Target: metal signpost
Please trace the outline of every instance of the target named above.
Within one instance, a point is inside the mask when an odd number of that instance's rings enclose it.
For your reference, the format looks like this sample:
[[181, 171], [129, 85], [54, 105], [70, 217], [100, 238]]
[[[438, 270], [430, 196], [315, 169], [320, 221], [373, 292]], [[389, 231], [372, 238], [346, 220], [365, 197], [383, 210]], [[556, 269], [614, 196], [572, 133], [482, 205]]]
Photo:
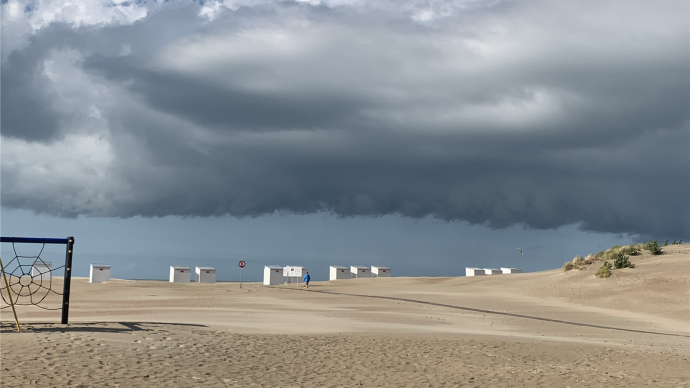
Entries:
[[240, 270], [240, 288], [242, 288], [242, 270], [245, 266], [246, 265], [245, 261], [239, 261], [238, 266], [239, 264]]

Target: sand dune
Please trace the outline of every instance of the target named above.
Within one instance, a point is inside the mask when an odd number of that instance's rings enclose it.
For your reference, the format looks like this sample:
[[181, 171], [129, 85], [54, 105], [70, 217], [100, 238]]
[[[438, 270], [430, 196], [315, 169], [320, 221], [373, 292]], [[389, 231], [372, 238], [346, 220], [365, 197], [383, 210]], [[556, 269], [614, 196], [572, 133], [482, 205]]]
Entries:
[[22, 333], [13, 332], [9, 310], [2, 310], [2, 386], [61, 386], [308, 387], [390, 386], [395, 387], [626, 386], [688, 387], [690, 383], [690, 246], [666, 246], [664, 255], [654, 257], [647, 254], [630, 258], [638, 267], [615, 271], [610, 279], [595, 279], [594, 268], [564, 273], [560, 270], [488, 277], [356, 279], [314, 283], [308, 293], [293, 285], [268, 287], [251, 283], [239, 289], [237, 284], [171, 284], [166, 282], [116, 280], [101, 284], [88, 284], [85, 279], [74, 279], [70, 326], [59, 325], [59, 312], [23, 307], [18, 313], [25, 323]]

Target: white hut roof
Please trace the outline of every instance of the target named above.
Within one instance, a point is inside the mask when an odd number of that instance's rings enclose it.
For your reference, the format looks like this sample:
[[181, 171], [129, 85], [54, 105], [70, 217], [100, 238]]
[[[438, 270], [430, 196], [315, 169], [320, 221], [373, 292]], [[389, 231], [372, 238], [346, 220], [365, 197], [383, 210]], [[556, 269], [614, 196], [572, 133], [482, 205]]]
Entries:
[[389, 267], [381, 266], [372, 266], [372, 268], [383, 269], [390, 269]]
[[110, 268], [111, 266], [107, 264], [102, 264], [94, 263], [89, 264], [93, 267], [106, 268]]
[[277, 265], [266, 265], [265, 268], [276, 269], [281, 269], [284, 267]]
[[181, 269], [179, 270], [189, 269], [189, 267], [187, 266], [177, 266], [171, 265], [170, 267], [174, 269]]
[[206, 266], [197, 266], [196, 268], [200, 270], [215, 270], [215, 268], [214, 267]]
[[343, 266], [332, 266], [334, 265], [330, 266], [330, 268], [343, 269], [349, 269], [349, 267]]

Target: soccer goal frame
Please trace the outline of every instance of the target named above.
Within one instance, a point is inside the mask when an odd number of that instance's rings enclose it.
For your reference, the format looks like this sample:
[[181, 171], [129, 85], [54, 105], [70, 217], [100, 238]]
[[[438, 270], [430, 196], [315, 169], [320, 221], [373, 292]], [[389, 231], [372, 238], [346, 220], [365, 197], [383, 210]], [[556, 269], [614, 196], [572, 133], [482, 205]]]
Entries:
[[[0, 237], [0, 243], [25, 244], [43, 244], [43, 248], [47, 244], [66, 245], [64, 269], [63, 288], [61, 310], [61, 324], [68, 324], [69, 312], [69, 306], [71, 279], [72, 260], [73, 256], [74, 238], [72, 236], [65, 238], [42, 238], [20, 237]], [[43, 250], [42, 248], [38, 256], [22, 256], [16, 255], [16, 250], [14, 260], [17, 259], [20, 268], [28, 265], [23, 265], [19, 262], [19, 258], [35, 257], [39, 260], [44, 263], [40, 256]], [[10, 299], [13, 298], [12, 292], [16, 293], [12, 288], [8, 288], [7, 292]], [[43, 272], [38, 274], [43, 278]], [[32, 271], [34, 265], [37, 261], [32, 264]], [[52, 284], [52, 272], [51, 274], [51, 286]], [[19, 293], [16, 298], [19, 299]], [[52, 269], [48, 271], [53, 272]], [[22, 273], [24, 273], [22, 268]]]

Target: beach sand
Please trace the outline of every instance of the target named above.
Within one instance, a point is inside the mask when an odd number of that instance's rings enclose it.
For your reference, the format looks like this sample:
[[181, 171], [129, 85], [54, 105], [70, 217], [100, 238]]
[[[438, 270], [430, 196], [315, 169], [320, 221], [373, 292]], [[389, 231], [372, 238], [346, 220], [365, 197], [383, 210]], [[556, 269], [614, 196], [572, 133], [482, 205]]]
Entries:
[[59, 325], [60, 313], [22, 306], [18, 311], [23, 331], [15, 333], [10, 310], [2, 310], [0, 383], [4, 387], [93, 387], [104, 386], [137, 387], [546, 387], [690, 387], [690, 246], [666, 246], [664, 255], [653, 257], [647, 252], [630, 258], [638, 267], [614, 271], [610, 280], [593, 277], [596, 265], [581, 271], [554, 271], [477, 277], [356, 279], [312, 283], [308, 292], [295, 285], [267, 286], [251, 283], [240, 288], [236, 283], [200, 284], [173, 284], [168, 282], [115, 280], [101, 284], [89, 284], [86, 279], [73, 279], [69, 326]]

